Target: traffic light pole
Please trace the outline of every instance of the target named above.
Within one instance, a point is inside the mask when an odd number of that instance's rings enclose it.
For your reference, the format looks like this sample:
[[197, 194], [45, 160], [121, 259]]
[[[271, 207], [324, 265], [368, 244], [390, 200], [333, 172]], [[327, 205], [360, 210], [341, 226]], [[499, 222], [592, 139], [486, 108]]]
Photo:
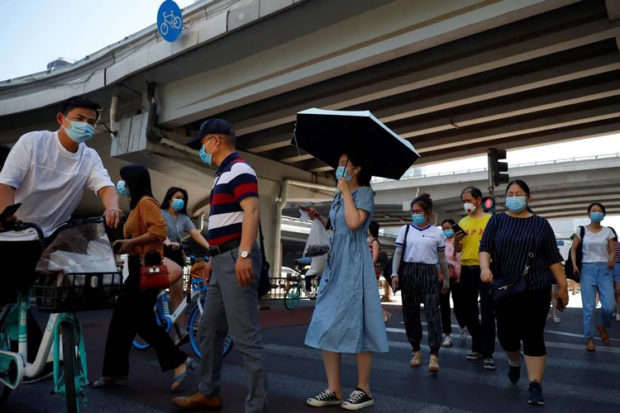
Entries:
[[493, 206], [490, 211], [493, 215], [495, 212], [495, 202], [494, 191], [495, 185], [494, 187], [493, 166], [493, 162], [490, 155], [487, 157], [488, 163], [488, 181], [489, 187], [488, 185], [489, 197], [491, 198]]

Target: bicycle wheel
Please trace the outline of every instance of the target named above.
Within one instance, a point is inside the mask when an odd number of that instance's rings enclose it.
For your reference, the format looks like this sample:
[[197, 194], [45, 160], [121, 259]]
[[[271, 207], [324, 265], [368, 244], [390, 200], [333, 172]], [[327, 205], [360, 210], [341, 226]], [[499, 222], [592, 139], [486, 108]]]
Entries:
[[64, 386], [68, 413], [77, 413], [79, 409], [77, 397], [76, 388], [80, 386], [79, 382], [76, 386], [76, 381], [79, 381], [79, 374], [77, 371], [75, 345], [75, 332], [72, 324], [68, 322], [64, 322], [61, 324], [62, 332], [63, 368], [64, 372], [63, 376], [64, 380]]
[[284, 304], [286, 309], [291, 310], [295, 309], [300, 301], [301, 293], [299, 284], [294, 284], [286, 291], [285, 295]]
[[[192, 349], [197, 357], [200, 358], [201, 354], [198, 335], [198, 327], [200, 320], [200, 314], [199, 307], [195, 306], [193, 310], [189, 319], [187, 329], [188, 327], [189, 338]], [[231, 333], [228, 332], [224, 340], [224, 344], [222, 354], [224, 358], [232, 349], [234, 344]]]

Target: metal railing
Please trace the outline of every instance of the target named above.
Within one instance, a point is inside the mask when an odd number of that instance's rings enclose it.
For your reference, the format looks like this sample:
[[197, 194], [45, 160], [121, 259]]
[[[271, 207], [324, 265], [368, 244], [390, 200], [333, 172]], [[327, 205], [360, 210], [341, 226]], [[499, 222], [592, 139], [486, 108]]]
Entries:
[[[566, 158], [551, 160], [514, 164], [510, 164], [509, 167], [513, 169], [520, 168], [570, 163], [575, 162], [591, 161], [596, 160], [611, 159], [620, 157], [620, 153], [618, 152], [605, 154], [597, 155]], [[419, 175], [415, 175], [415, 168], [411, 168], [404, 173], [400, 180], [420, 179], [434, 177], [469, 174], [485, 172], [489, 169], [486, 167], [481, 168], [474, 168], [452, 171], [440, 171], [432, 173], [427, 173]], [[371, 182], [383, 182], [392, 181], [392, 179], [376, 177], [374, 177]]]

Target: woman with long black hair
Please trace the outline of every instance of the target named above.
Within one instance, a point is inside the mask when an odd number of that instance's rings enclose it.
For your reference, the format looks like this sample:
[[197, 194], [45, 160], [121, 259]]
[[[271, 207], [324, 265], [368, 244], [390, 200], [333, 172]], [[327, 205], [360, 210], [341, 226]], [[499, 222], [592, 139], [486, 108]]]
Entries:
[[[131, 164], [120, 169], [121, 180], [117, 185], [118, 194], [129, 197], [131, 210], [123, 229], [125, 239], [117, 240], [114, 245], [120, 245], [118, 253], [129, 255], [129, 275], [125, 283], [126, 292], [121, 303], [115, 307], [108, 331], [104, 360], [102, 377], [93, 383], [93, 387], [103, 387], [111, 385], [117, 381], [126, 377], [129, 371], [129, 352], [134, 338], [137, 333], [155, 349], [162, 371], [174, 369], [174, 376], [171, 388], [174, 391], [186, 377], [188, 371], [192, 366], [192, 360], [183, 352], [176, 347], [168, 334], [156, 323], [153, 313], [153, 308], [159, 291], [155, 289], [140, 290], [139, 285], [139, 272], [145, 254], [154, 251], [163, 256], [163, 245], [167, 232], [158, 202], [153, 198], [149, 172], [143, 165]], [[163, 258], [163, 263], [168, 267], [171, 283], [177, 281], [181, 276], [181, 268], [168, 258]]]
[[[495, 294], [494, 306], [497, 319], [497, 329], [499, 341], [507, 356], [509, 363], [508, 377], [513, 384], [517, 383], [520, 377], [521, 356], [520, 351], [522, 342], [525, 362], [529, 378], [528, 403], [532, 405], [544, 405], [541, 383], [545, 372], [546, 350], [544, 339], [544, 329], [551, 298], [551, 285], [555, 279], [558, 285], [558, 309], [562, 310], [568, 303], [567, 280], [553, 230], [547, 220], [534, 214], [527, 205], [531, 198], [530, 190], [527, 184], [519, 179], [508, 184], [506, 191], [506, 200], [507, 212], [493, 215], [486, 226], [479, 249], [481, 281], [491, 286], [490, 291], [506, 285], [505, 289], [514, 288], [513, 293], [507, 292], [503, 298]], [[523, 285], [523, 288], [511, 287], [510, 285]]]
[[[185, 264], [185, 257], [181, 246], [184, 234], [189, 233], [193, 240], [199, 245], [205, 249], [209, 247], [208, 243], [195, 226], [187, 212], [188, 194], [185, 189], [178, 187], [170, 187], [167, 191], [161, 206], [161, 212], [167, 227], [167, 237], [164, 243], [164, 256], [170, 259], [176, 263], [182, 268]], [[169, 287], [172, 301], [172, 312], [181, 303], [183, 292], [182, 278], [178, 278], [180, 279]]]

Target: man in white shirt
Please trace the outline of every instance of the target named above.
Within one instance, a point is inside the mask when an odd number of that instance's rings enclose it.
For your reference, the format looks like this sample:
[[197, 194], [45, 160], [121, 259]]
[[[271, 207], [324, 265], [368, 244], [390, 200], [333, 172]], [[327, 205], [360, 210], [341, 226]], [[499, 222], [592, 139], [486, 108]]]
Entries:
[[[48, 241], [56, 230], [69, 219], [79, 203], [86, 188], [93, 190], [100, 197], [104, 207], [103, 215], [108, 226], [117, 227], [122, 217], [118, 195], [114, 186], [96, 151], [84, 145], [93, 135], [100, 109], [99, 105], [85, 97], [73, 97], [65, 101], [56, 119], [60, 127], [57, 131], [37, 131], [24, 134], [12, 148], [0, 173], [0, 211], [13, 204], [22, 203], [14, 216], [20, 220], [34, 223], [41, 227], [45, 237]], [[25, 289], [34, 277], [34, 267], [40, 253], [40, 247], [31, 241], [25, 241], [23, 234], [12, 232], [0, 233], [1, 255], [3, 266], [0, 270], [3, 293], [1, 299], [6, 299], [5, 294], [14, 296], [16, 289]]]

